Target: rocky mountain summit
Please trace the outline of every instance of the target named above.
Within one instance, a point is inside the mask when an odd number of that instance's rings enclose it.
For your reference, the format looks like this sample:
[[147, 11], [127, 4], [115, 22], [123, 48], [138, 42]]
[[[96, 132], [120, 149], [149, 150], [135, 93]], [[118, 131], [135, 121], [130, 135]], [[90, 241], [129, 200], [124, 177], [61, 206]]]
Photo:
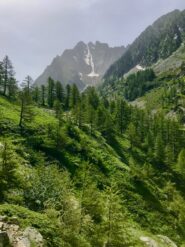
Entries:
[[94, 45], [92, 42], [86, 44], [83, 42], [79, 42], [74, 48], [69, 50], [65, 50], [61, 56], [55, 57], [51, 64], [47, 67], [43, 73], [36, 79], [35, 84], [38, 85], [46, 84], [48, 77], [52, 77], [55, 81], [60, 81], [63, 85], [76, 83], [79, 89], [82, 90], [89, 85], [95, 85], [100, 82], [105, 73], [110, 66], [112, 64], [116, 61], [123, 55], [126, 50], [124, 46], [111, 48], [106, 43], [101, 43], [97, 41]]

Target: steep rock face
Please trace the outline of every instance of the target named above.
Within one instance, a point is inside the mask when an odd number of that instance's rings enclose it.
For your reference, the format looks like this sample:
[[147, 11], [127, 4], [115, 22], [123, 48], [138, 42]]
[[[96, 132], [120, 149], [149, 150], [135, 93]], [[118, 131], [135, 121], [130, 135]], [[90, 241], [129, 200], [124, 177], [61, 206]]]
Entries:
[[137, 65], [145, 67], [150, 66], [155, 63], [160, 59], [165, 59], [171, 55], [175, 51], [179, 48], [183, 41], [185, 36], [185, 11], [176, 10], [163, 16], [156, 21], [143, 32], [140, 35], [128, 48], [121, 58], [117, 61], [109, 68], [104, 77], [106, 81], [110, 82], [115, 78], [120, 78]]
[[117, 47], [111, 48], [106, 44], [98, 42], [94, 44], [90, 42], [90, 43], [86, 44], [80, 41], [73, 49], [69, 50], [65, 50], [62, 56], [57, 56], [53, 61], [37, 79], [36, 78], [35, 84], [38, 85], [46, 84], [49, 76], [55, 80], [62, 81], [63, 85], [76, 83], [80, 90], [83, 90], [86, 86], [91, 85], [95, 85], [99, 83], [104, 75], [106, 71], [110, 66], [112, 64], [122, 56], [125, 51], [125, 47]]

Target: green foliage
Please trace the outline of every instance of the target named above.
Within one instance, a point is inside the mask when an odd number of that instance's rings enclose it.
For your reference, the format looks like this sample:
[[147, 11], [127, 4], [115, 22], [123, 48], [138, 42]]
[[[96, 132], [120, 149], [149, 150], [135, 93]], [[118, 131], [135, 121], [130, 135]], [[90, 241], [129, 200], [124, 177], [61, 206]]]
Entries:
[[21, 107], [20, 114], [19, 127], [21, 128], [21, 132], [24, 128], [26, 128], [29, 123], [33, 120], [34, 115], [32, 101], [31, 96], [29, 90], [29, 88], [24, 88], [23, 91], [21, 91], [19, 96], [20, 100]]
[[17, 87], [17, 83], [15, 77], [14, 78], [15, 73], [13, 69], [13, 66], [11, 61], [7, 55], [6, 55], [3, 60], [1, 64], [0, 73], [1, 74], [0, 77], [1, 81], [0, 82], [2, 90], [1, 94], [2, 93], [5, 96], [9, 95], [7, 96], [10, 98], [14, 98], [16, 93]]
[[[18, 172], [18, 168], [20, 160], [14, 149], [13, 145], [10, 142], [6, 141], [5, 142], [1, 142], [0, 151], [0, 201], [6, 201], [9, 192], [14, 193], [15, 194], [20, 192], [16, 189], [21, 189], [21, 176]], [[11, 192], [11, 190], [14, 190], [14, 192]]]
[[60, 225], [56, 217], [49, 218], [48, 214], [43, 214], [39, 213], [26, 209], [26, 208], [11, 204], [4, 204], [0, 205], [0, 215], [4, 215], [8, 217], [8, 220], [11, 222], [12, 217], [16, 217], [18, 221], [20, 224], [21, 228], [29, 227], [32, 226], [36, 228], [40, 231], [44, 238], [45, 239], [47, 239], [47, 246], [48, 246], [58, 247], [58, 245], [63, 246], [64, 242], [61, 240], [61, 236]]
[[72, 108], [78, 104], [80, 96], [79, 91], [76, 85], [77, 84], [73, 84], [71, 89], [71, 93], [69, 101], [71, 102], [69, 102], [70, 108]]
[[37, 211], [39, 210], [43, 210], [47, 205], [52, 205], [54, 209], [55, 208], [59, 210], [61, 210], [62, 206], [62, 202], [64, 202], [64, 198], [69, 196], [68, 195], [70, 190], [70, 181], [69, 176], [67, 172], [61, 172], [57, 167], [57, 166], [52, 165], [45, 167], [44, 165], [40, 165], [33, 170], [31, 175], [28, 180], [28, 182], [29, 186], [25, 192], [26, 204], [31, 208]]
[[185, 175], [185, 149], [182, 149], [179, 154], [178, 157], [177, 164], [177, 168], [181, 173], [181, 174]]
[[162, 138], [160, 134], [158, 134], [156, 139], [155, 148], [155, 158], [158, 164], [163, 163], [164, 157], [165, 156], [164, 153], [165, 152], [164, 148], [164, 144]]
[[153, 82], [156, 77], [154, 72], [152, 69], [148, 69], [144, 71], [140, 71], [135, 74], [131, 74], [126, 80], [125, 85], [125, 92], [124, 94], [126, 99], [130, 100], [131, 101], [145, 94], [145, 92], [146, 92], [157, 86], [158, 84], [157, 82]]
[[64, 105], [65, 100], [64, 89], [61, 83], [62, 82], [57, 81], [55, 86], [56, 88], [56, 99], [61, 103]]
[[54, 81], [53, 79], [49, 77], [48, 80], [48, 93], [47, 98], [48, 96], [47, 100], [48, 104], [49, 107], [53, 107], [55, 96], [54, 86], [55, 87]]
[[137, 134], [136, 129], [134, 124], [130, 123], [127, 130], [127, 134], [131, 145], [131, 150], [133, 147], [134, 143], [137, 143]]
[[[157, 235], [162, 234], [171, 238], [179, 244], [184, 242], [184, 192], [185, 188], [183, 171], [184, 151], [184, 132], [181, 120], [169, 118], [164, 111], [151, 112], [147, 109], [142, 110], [129, 104], [119, 95], [111, 98], [101, 97], [94, 88], [89, 88], [81, 94], [75, 85], [69, 86], [64, 90], [59, 82], [55, 82], [50, 78], [49, 87], [33, 88], [28, 85], [18, 93], [22, 96], [21, 106], [16, 100], [12, 102], [0, 96], [0, 132], [2, 139], [0, 181], [1, 199], [0, 214], [6, 214], [10, 217], [17, 216], [22, 226], [33, 225], [42, 233], [49, 246], [76, 246], [142, 246], [139, 238], [143, 232]], [[177, 106], [177, 92], [183, 93], [183, 83], [179, 81], [173, 81], [170, 87], [166, 87], [164, 104]], [[154, 76], [153, 72], [149, 70], [128, 78], [128, 80], [137, 79], [138, 83], [153, 80]], [[24, 131], [19, 130], [20, 111], [22, 114], [22, 126]], [[7, 143], [6, 150], [3, 144]]]
[[126, 228], [127, 216], [125, 210], [122, 206], [119, 194], [119, 192], [114, 184], [111, 184], [105, 191], [105, 206], [106, 216], [103, 226], [106, 230], [106, 246], [128, 246], [133, 243], [131, 243], [131, 236], [129, 236], [128, 228], [127, 230]]

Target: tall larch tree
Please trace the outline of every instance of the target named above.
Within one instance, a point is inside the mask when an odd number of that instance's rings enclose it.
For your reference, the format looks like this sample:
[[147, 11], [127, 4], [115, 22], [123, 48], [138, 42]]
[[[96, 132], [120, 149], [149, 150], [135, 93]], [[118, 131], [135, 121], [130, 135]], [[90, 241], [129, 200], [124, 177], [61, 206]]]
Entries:
[[47, 94], [48, 98], [48, 105], [51, 109], [53, 107], [55, 98], [55, 84], [54, 80], [50, 77], [48, 79], [48, 96]]
[[4, 142], [2, 142], [0, 148], [0, 201], [4, 199], [5, 199], [6, 195], [7, 192], [12, 189], [18, 188], [21, 182], [20, 176], [19, 176], [17, 172], [17, 168], [19, 164], [18, 156], [16, 154], [13, 146], [10, 142], [6, 141]]
[[31, 76], [29, 75], [27, 75], [23, 81], [22, 86], [24, 89], [25, 90], [27, 91], [28, 95], [31, 95], [31, 91], [33, 83], [33, 80]]
[[73, 108], [79, 103], [80, 97], [80, 93], [76, 85], [77, 84], [73, 84], [71, 89], [70, 102], [70, 107]]
[[14, 72], [12, 63], [8, 56], [6, 55], [3, 60], [3, 64], [2, 62], [4, 74], [3, 83], [3, 95], [7, 95], [7, 91], [8, 87], [9, 84], [11, 79], [14, 78], [15, 72]]
[[68, 84], [66, 87], [66, 91], [65, 106], [65, 110], [69, 110], [70, 106], [70, 102], [71, 92], [71, 86]]
[[25, 79], [26, 83], [25, 84], [23, 83], [25, 86], [22, 89], [19, 94], [20, 103], [21, 107], [19, 123], [19, 127], [20, 127], [22, 133], [23, 128], [25, 128], [27, 124], [31, 123], [31, 120], [32, 122], [34, 116], [33, 107], [32, 96], [30, 92], [30, 85], [28, 80], [27, 79], [29, 78]]
[[45, 85], [41, 85], [41, 105], [44, 106], [45, 106], [46, 90], [46, 89]]
[[55, 85], [56, 95], [56, 99], [62, 103], [63, 105], [64, 103], [64, 99], [65, 101], [64, 94], [64, 90], [63, 86], [60, 81], [57, 81]]

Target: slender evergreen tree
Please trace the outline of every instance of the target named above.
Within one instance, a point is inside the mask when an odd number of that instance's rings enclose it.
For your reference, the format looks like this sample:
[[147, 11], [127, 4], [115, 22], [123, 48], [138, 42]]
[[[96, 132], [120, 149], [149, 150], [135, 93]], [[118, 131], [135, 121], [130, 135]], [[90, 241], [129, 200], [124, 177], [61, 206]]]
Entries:
[[7, 95], [8, 85], [12, 82], [14, 81], [12, 79], [14, 78], [15, 72], [14, 72], [12, 63], [8, 56], [6, 55], [3, 60], [2, 64], [3, 68], [3, 73], [4, 71], [3, 76], [4, 74], [3, 79], [3, 95], [7, 96], [5, 95]]
[[54, 81], [50, 76], [48, 79], [48, 96], [47, 94], [48, 98], [48, 105], [51, 109], [52, 108], [54, 103], [55, 97], [55, 85]]
[[71, 89], [70, 102], [70, 107], [73, 108], [79, 103], [80, 98], [80, 94], [78, 89], [76, 85], [77, 84], [73, 84]]
[[56, 89], [56, 98], [59, 102], [60, 101], [63, 105], [65, 101], [64, 93], [64, 89], [61, 83], [62, 82], [57, 81], [55, 85]]
[[31, 93], [31, 92], [33, 84], [33, 80], [31, 76], [29, 75], [27, 75], [24, 80], [22, 84], [22, 88], [26, 91], [27, 91], [27, 93], [30, 97]]
[[70, 105], [71, 91], [71, 87], [72, 86], [68, 85], [66, 87], [66, 92], [65, 105], [65, 109], [68, 110], [70, 109]]
[[10, 191], [8, 190], [14, 189], [19, 187], [21, 183], [20, 176], [17, 171], [19, 160], [14, 150], [13, 146], [10, 142], [6, 141], [2, 143], [0, 149], [0, 201], [5, 200], [6, 194]]
[[31, 96], [27, 88], [24, 88], [19, 94], [20, 104], [21, 108], [20, 112], [19, 125], [22, 133], [22, 130], [26, 128], [27, 124], [30, 124], [34, 117], [33, 103], [32, 100]]
[[185, 175], [185, 149], [182, 149], [179, 154], [178, 157], [177, 164], [177, 168], [181, 173], [181, 174]]
[[45, 106], [46, 93], [46, 89], [45, 85], [41, 85], [41, 105], [44, 106]]

